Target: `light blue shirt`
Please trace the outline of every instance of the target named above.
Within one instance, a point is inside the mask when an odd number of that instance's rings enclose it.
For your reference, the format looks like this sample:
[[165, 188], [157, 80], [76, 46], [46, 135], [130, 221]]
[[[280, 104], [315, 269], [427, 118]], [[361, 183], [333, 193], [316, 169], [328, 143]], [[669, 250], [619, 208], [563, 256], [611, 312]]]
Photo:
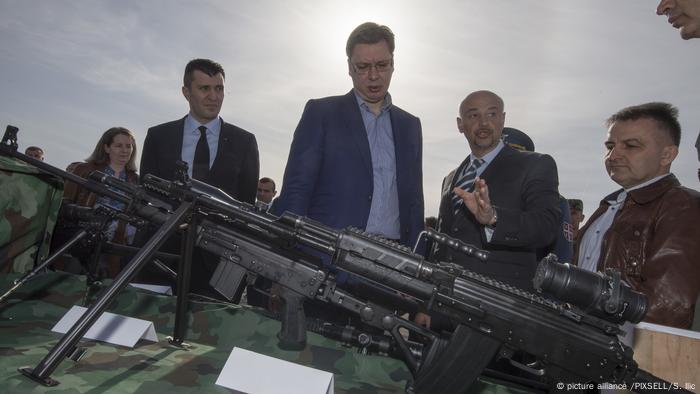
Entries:
[[[192, 178], [192, 173], [195, 150], [201, 134], [199, 130], [201, 124], [190, 115], [189, 113], [185, 118], [183, 132], [183, 141], [181, 155], [181, 159], [188, 163], [188, 175]], [[209, 167], [211, 168], [216, 157], [218, 146], [219, 137], [223, 120], [219, 116], [217, 118], [203, 125], [207, 128], [206, 134], [209, 147]]]
[[379, 115], [372, 113], [367, 104], [355, 93], [367, 134], [372, 161], [373, 179], [373, 193], [366, 231], [370, 233], [380, 235], [389, 239], [400, 239], [400, 222], [398, 192], [396, 177], [396, 162], [394, 140], [389, 110], [391, 105], [391, 96], [387, 93]]
[[629, 192], [638, 189], [648, 186], [669, 175], [670, 174], [664, 174], [634, 187], [624, 190], [618, 194], [616, 199], [607, 201], [609, 205], [608, 209], [591, 224], [584, 234], [581, 240], [580, 252], [577, 263], [578, 267], [585, 269], [589, 271], [596, 272], [600, 257], [604, 236], [613, 224], [615, 216], [622, 206]]
[[[491, 163], [504, 147], [504, 143], [501, 139], [496, 147], [481, 158], [484, 161], [480, 167], [476, 170], [476, 176], [480, 177], [487, 167]], [[470, 160], [468, 164], [464, 167], [463, 172], [471, 165], [475, 158], [474, 155], [470, 155]]]

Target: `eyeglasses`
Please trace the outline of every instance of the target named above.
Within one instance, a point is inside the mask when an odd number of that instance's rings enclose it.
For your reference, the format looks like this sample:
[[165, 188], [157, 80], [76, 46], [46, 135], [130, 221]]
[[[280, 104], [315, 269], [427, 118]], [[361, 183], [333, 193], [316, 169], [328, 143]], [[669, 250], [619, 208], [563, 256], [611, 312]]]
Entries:
[[354, 72], [359, 75], [367, 75], [373, 67], [377, 73], [384, 73], [390, 71], [393, 67], [393, 59], [388, 59], [377, 62], [373, 64], [369, 63], [351, 63]]

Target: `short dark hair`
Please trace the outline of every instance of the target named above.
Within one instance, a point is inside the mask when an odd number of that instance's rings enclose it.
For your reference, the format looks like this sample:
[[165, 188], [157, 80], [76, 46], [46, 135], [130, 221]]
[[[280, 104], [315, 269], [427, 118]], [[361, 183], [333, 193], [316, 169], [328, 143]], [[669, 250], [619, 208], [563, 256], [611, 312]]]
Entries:
[[675, 146], [679, 146], [681, 137], [681, 127], [678, 118], [678, 109], [669, 103], [659, 102], [651, 102], [643, 104], [627, 107], [622, 109], [608, 118], [606, 122], [608, 127], [617, 122], [628, 121], [632, 121], [644, 118], [652, 119], [656, 121], [660, 129], [665, 130]]
[[39, 151], [43, 156], [44, 152], [43, 149], [37, 146], [30, 146], [25, 149], [25, 154], [26, 154], [31, 151]]
[[570, 209], [574, 209], [583, 212], [583, 201], [580, 199], [567, 199]]
[[354, 47], [358, 44], [375, 44], [385, 40], [388, 45], [390, 53], [393, 55], [395, 47], [394, 35], [389, 27], [372, 22], [365, 22], [354, 29], [351, 33], [347, 41], [346, 48], [347, 57], [350, 58]]
[[193, 80], [193, 74], [196, 69], [212, 77], [220, 73], [225, 78], [225, 73], [223, 67], [218, 63], [208, 59], [192, 59], [186, 66], [183, 79], [183, 83], [185, 87], [189, 88]]
[[437, 230], [438, 224], [438, 220], [436, 217], [432, 216], [425, 218], [425, 226], [426, 228], [430, 228], [436, 230]]
[[259, 183], [272, 183], [273, 187], [273, 191], [277, 190], [276, 189], [276, 186], [275, 181], [268, 177], [262, 177], [261, 179], [260, 177]]

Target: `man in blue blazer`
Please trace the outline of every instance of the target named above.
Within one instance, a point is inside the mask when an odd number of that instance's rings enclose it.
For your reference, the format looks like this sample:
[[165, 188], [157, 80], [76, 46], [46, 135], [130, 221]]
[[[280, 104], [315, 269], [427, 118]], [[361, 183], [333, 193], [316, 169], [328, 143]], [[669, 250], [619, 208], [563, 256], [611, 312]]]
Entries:
[[[422, 133], [419, 119], [394, 105], [388, 91], [394, 67], [394, 35], [388, 27], [369, 22], [357, 27], [350, 35], [346, 46], [349, 74], [353, 82], [353, 89], [345, 95], [311, 100], [307, 103], [294, 135], [285, 172], [280, 196], [273, 205], [272, 212], [279, 215], [287, 211], [310, 218], [337, 229], [352, 226], [412, 247], [424, 225], [424, 207], [422, 185]], [[317, 304], [313, 306], [307, 305], [311, 314], [320, 315], [327, 320], [347, 321], [343, 312]], [[338, 276], [338, 282], [345, 286], [363, 285], [352, 280], [345, 284], [347, 276], [341, 272]]]
[[272, 212], [279, 214], [288, 211], [305, 216], [337, 229], [353, 226], [412, 247], [423, 226], [424, 208], [422, 186], [422, 133], [419, 119], [393, 104], [388, 90], [393, 70], [394, 35], [389, 28], [372, 23], [366, 23], [357, 27], [350, 35], [346, 49], [349, 72], [353, 82], [353, 89], [345, 95], [311, 100], [307, 103], [294, 135], [285, 172], [280, 196], [275, 202]]

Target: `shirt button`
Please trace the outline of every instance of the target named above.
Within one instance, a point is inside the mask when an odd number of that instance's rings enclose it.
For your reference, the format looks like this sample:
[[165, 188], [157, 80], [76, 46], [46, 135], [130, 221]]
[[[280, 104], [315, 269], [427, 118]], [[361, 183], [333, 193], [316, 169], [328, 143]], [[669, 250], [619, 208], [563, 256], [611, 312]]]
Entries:
[[640, 236], [640, 232], [637, 230], [634, 231], [634, 236], [638, 237]]

